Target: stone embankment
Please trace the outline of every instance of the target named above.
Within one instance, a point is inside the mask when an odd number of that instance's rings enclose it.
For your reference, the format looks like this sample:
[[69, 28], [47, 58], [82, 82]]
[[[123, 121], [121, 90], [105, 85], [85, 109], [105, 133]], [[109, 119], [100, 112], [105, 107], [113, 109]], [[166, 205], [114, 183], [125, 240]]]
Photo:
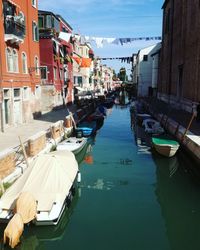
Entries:
[[[95, 110], [97, 103], [88, 103], [88, 104], [78, 109], [76, 107], [72, 109], [72, 112], [66, 112], [67, 114], [64, 118], [53, 123], [46, 122], [47, 129], [42, 130], [42, 129], [38, 131], [39, 128], [35, 129], [35, 127], [39, 126], [44, 123], [37, 122], [33, 124], [27, 124], [28, 130], [27, 128], [27, 132], [29, 136], [26, 141], [20, 144], [21, 137], [18, 141], [19, 141], [17, 146], [13, 147], [12, 146], [0, 151], [0, 180], [4, 183], [10, 183], [20, 176], [37, 155], [44, 153], [49, 152], [55, 149], [57, 144], [65, 138], [71, 136], [74, 127], [73, 125], [74, 121], [77, 124], [84, 119], [84, 118]], [[20, 132], [16, 129], [14, 141], [19, 136]], [[57, 112], [60, 110], [53, 112], [53, 116]], [[4, 136], [0, 134], [0, 138]], [[46, 126], [41, 126], [42, 128]], [[30, 127], [34, 127], [31, 129]], [[26, 129], [26, 127], [23, 128]]]
[[160, 122], [163, 127], [180, 142], [182, 148], [188, 152], [189, 154], [195, 161], [200, 167], [200, 124], [197, 123], [194, 115], [185, 111], [178, 110], [161, 101], [151, 99], [143, 102], [147, 111]]

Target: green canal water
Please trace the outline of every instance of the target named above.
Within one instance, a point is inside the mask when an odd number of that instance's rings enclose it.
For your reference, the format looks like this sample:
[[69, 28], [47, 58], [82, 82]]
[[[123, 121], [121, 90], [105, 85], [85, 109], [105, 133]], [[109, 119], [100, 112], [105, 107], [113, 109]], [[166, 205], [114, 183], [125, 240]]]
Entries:
[[[80, 169], [82, 176], [82, 180], [69, 210], [66, 210], [58, 226], [54, 227], [44, 227], [26, 226], [20, 245], [16, 249], [35, 250], [51, 250], [56, 249], [67, 250], [181, 250], [200, 249], [200, 180], [192, 170], [195, 166], [184, 153], [180, 152], [175, 157], [168, 159], [151, 152], [150, 148], [146, 146], [143, 139], [135, 137], [130, 125], [130, 113], [128, 108], [113, 107], [96, 136], [85, 157], [80, 164]], [[1, 249], [9, 249], [7, 246]]]

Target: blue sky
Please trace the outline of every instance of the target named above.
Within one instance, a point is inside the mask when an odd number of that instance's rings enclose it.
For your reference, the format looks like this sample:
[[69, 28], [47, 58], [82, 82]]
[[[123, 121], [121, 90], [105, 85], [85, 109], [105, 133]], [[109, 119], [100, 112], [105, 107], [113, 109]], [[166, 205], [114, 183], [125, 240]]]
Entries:
[[[54, 1], [44, 0], [39, 0], [39, 9], [51, 11], [62, 16], [72, 27], [75, 33], [83, 35], [99, 37], [133, 38], [136, 37], [161, 36], [162, 30], [162, 7], [164, 0], [58, 0]], [[129, 56], [141, 49], [157, 42], [155, 41], [146, 42], [144, 41], [140, 41], [129, 44], [121, 46], [122, 45], [106, 45], [102, 48], [97, 48], [93, 43], [92, 46], [96, 56], [105, 57], [116, 57]], [[123, 64], [119, 61], [108, 61], [102, 61], [109, 66], [112, 66], [117, 72], [122, 67], [126, 66], [128, 74], [131, 65]]]

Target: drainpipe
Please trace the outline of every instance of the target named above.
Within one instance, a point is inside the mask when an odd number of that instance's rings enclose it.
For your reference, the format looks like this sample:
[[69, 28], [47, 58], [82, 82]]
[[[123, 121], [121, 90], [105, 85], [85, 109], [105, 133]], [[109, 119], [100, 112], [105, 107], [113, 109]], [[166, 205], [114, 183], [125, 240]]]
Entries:
[[170, 104], [171, 87], [172, 85], [172, 64], [173, 48], [173, 32], [174, 24], [173, 26], [174, 12], [174, 0], [172, 0], [171, 3], [172, 3], [171, 6], [171, 18], [170, 18], [171, 24], [170, 28], [171, 30], [170, 45], [170, 63], [169, 67], [170, 65], [169, 70], [169, 81], [168, 96], [168, 103]]

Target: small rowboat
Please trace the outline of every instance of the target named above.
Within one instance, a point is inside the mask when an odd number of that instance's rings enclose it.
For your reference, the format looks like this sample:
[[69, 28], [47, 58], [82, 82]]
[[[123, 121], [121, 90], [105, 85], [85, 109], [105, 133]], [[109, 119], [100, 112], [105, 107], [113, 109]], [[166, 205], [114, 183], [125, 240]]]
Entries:
[[153, 119], [149, 118], [147, 119], [145, 119], [142, 124], [143, 128], [144, 126], [145, 132], [146, 132], [150, 134], [160, 134], [164, 133], [164, 130], [161, 126], [159, 122]]
[[180, 145], [177, 141], [169, 139], [160, 138], [152, 137], [152, 142], [153, 146], [158, 153], [162, 155], [167, 157], [171, 157], [175, 155]]
[[86, 122], [81, 122], [76, 129], [76, 133], [80, 133], [79, 132], [81, 133], [83, 137], [88, 137], [95, 133], [96, 129], [96, 123], [95, 121], [89, 122], [84, 121]]
[[87, 142], [87, 138], [82, 137], [82, 138], [71, 137], [67, 139], [57, 145], [57, 151], [64, 150], [68, 150], [74, 153], [74, 154], [78, 154], [83, 148], [86, 144]]

